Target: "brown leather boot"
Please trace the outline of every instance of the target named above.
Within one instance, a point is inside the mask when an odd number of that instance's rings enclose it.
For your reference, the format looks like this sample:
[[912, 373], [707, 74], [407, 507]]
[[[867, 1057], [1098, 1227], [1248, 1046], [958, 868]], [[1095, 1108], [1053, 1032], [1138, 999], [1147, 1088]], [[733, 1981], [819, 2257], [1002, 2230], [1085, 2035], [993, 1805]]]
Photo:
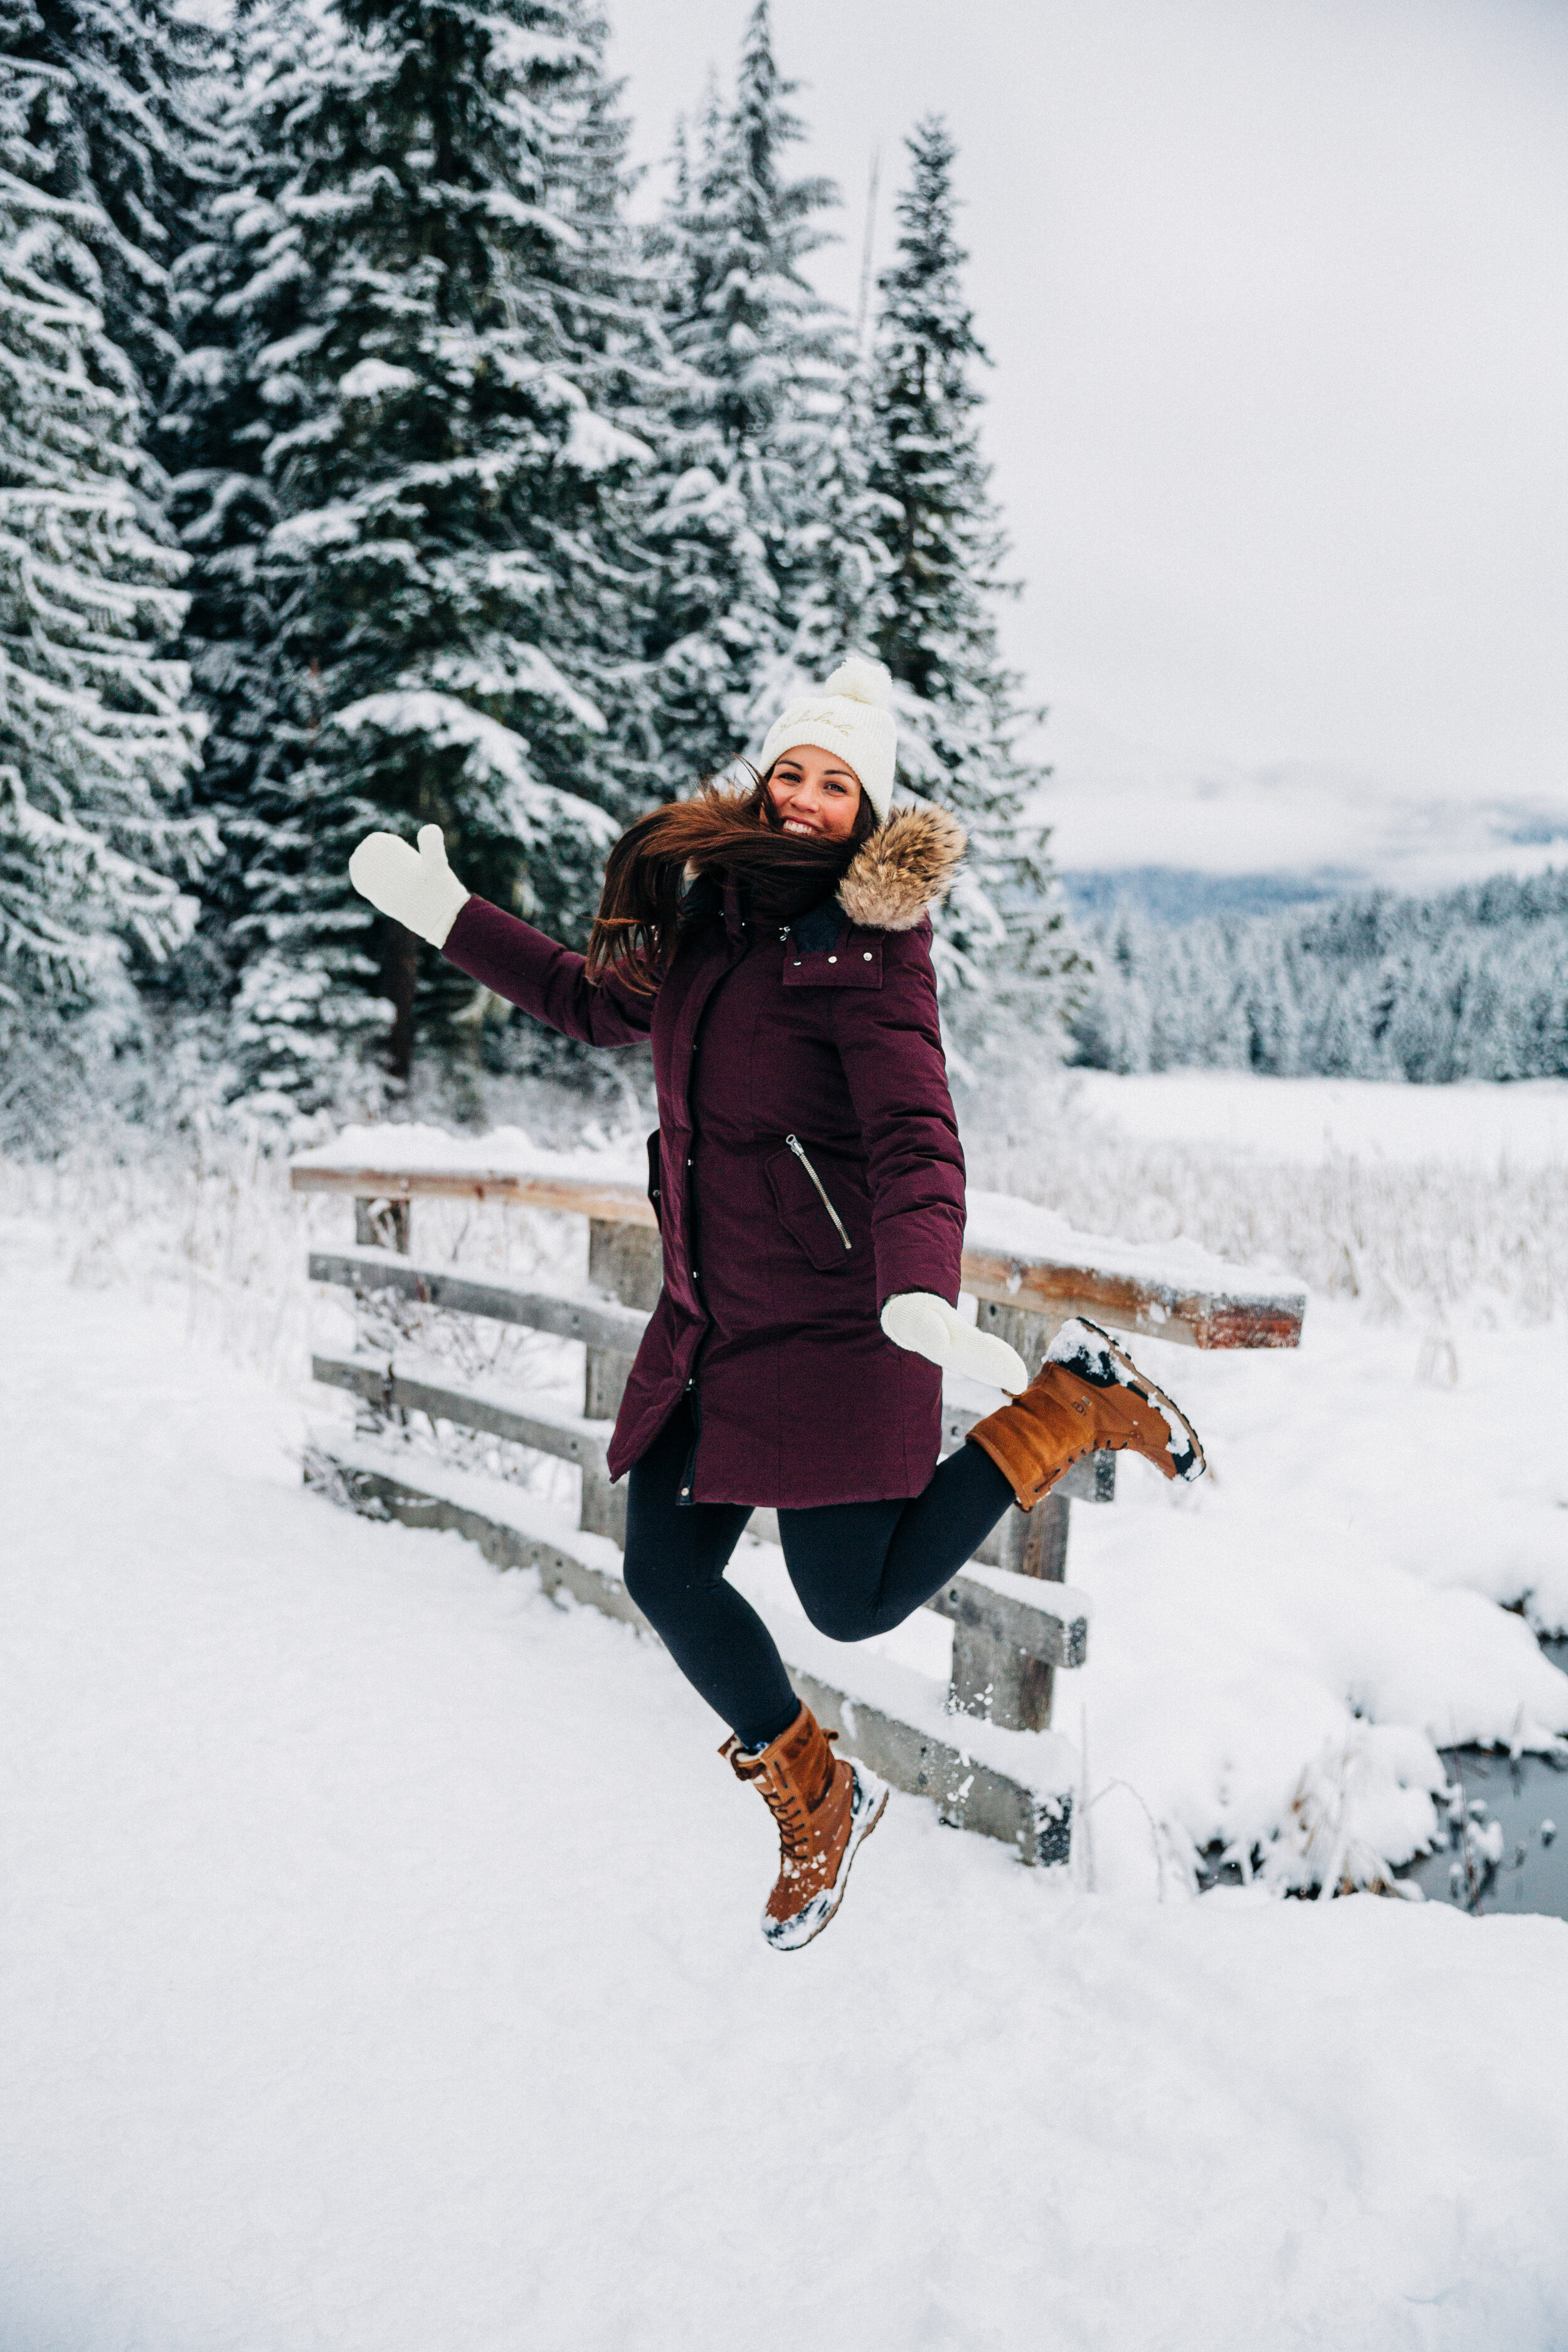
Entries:
[[1110, 1334], [1083, 1318], [1073, 1318], [1058, 1333], [1036, 1380], [1002, 1409], [978, 1423], [967, 1434], [986, 1452], [1012, 1484], [1018, 1505], [1027, 1513], [1076, 1461], [1098, 1450], [1131, 1450], [1152, 1461], [1166, 1478], [1196, 1481], [1207, 1465], [1195, 1431], [1173, 1401], [1142, 1372]]
[[759, 1754], [747, 1753], [734, 1736], [718, 1751], [730, 1760], [738, 1778], [757, 1785], [778, 1824], [781, 1850], [779, 1874], [762, 1916], [763, 1938], [775, 1949], [793, 1950], [809, 1942], [829, 1924], [842, 1900], [854, 1854], [880, 1818], [888, 1801], [887, 1787], [858, 1762], [835, 1756], [830, 1744], [838, 1735], [825, 1732], [804, 1704], [794, 1724]]

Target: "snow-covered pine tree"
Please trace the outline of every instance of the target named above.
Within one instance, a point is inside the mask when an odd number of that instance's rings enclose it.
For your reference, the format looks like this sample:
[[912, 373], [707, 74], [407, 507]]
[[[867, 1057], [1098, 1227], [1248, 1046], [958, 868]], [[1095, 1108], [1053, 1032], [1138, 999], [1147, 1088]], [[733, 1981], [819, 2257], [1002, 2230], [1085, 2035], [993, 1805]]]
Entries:
[[36, 78], [25, 126], [43, 193], [89, 208], [79, 216], [79, 247], [89, 257], [88, 291], [100, 315], [102, 334], [128, 361], [145, 421], [156, 414], [180, 349], [171, 299], [171, 270], [193, 232], [197, 205], [211, 168], [209, 117], [213, 102], [214, 37], [199, 13], [164, 0], [7, 0], [5, 44], [8, 58], [46, 69]]
[[868, 488], [879, 499], [892, 567], [876, 600], [872, 644], [899, 686], [901, 779], [915, 793], [948, 803], [967, 824], [972, 845], [963, 880], [937, 924], [946, 1017], [968, 1052], [1003, 1008], [1033, 1026], [1059, 1003], [1076, 962], [1052, 889], [1047, 831], [1028, 811], [1046, 772], [1023, 759], [1018, 739], [1040, 715], [1019, 706], [1020, 678], [1005, 666], [997, 643], [996, 604], [1011, 588], [1002, 573], [1007, 550], [980, 447], [975, 369], [985, 359], [963, 289], [964, 253], [954, 236], [953, 143], [942, 119], [927, 117], [909, 140], [912, 175], [897, 205], [900, 226], [894, 263], [882, 274], [872, 391], [874, 433]]
[[837, 403], [824, 431], [806, 485], [805, 519], [799, 536], [801, 574], [789, 673], [778, 675], [771, 699], [758, 713], [765, 723], [787, 699], [811, 692], [850, 651], [874, 642], [895, 562], [889, 541], [900, 518], [890, 501], [872, 485], [871, 470], [875, 436], [869, 368], [857, 361], [847, 372]]
[[[216, 823], [222, 853], [201, 879], [202, 918], [180, 973], [186, 998], [226, 1001], [264, 940], [282, 828], [287, 833], [289, 739], [279, 725], [287, 691], [279, 663], [278, 617], [260, 555], [279, 512], [264, 461], [275, 436], [298, 420], [304, 389], [287, 363], [288, 341], [303, 325], [307, 274], [279, 198], [298, 168], [289, 136], [289, 114], [321, 67], [322, 47], [338, 37], [302, 0], [256, 0], [233, 26], [230, 68], [213, 125], [211, 173], [195, 237], [174, 268], [174, 308], [184, 347], [153, 446], [169, 473], [169, 517], [191, 563], [184, 582], [190, 599], [180, 650], [191, 666], [194, 695], [209, 725], [193, 796]], [[352, 1028], [375, 1014], [345, 987], [332, 1001]], [[330, 1059], [328, 1024], [306, 1024]]]
[[787, 177], [788, 151], [803, 135], [774, 57], [767, 0], [757, 0], [745, 28], [734, 105], [727, 110], [710, 95], [697, 154], [684, 156], [674, 198], [653, 244], [664, 274], [666, 322], [683, 375], [664, 420], [648, 535], [660, 564], [648, 648], [657, 666], [660, 732], [670, 765], [670, 789], [727, 766], [763, 728], [781, 679], [788, 677], [798, 624], [818, 582], [824, 458], [842, 383], [842, 326], [810, 287], [804, 266], [826, 236], [819, 216], [837, 197], [826, 180]]
[[[106, 223], [88, 202], [54, 194], [55, 159], [32, 135], [70, 89], [64, 69], [0, 56], [0, 1025], [7, 1110], [36, 1080], [39, 1052], [63, 1042], [58, 1018], [121, 999], [127, 948], [160, 954], [182, 935], [192, 909], [179, 889], [205, 856], [205, 827], [179, 813], [182, 787], [201, 730], [184, 706], [185, 670], [158, 653], [180, 625], [182, 559], [150, 535], [133, 484], [139, 466], [140, 384], [83, 289], [95, 287]], [[6, 12], [0, 24], [25, 51], [30, 26]]]
[[1288, 905], [1252, 918], [1212, 917], [1164, 930], [1124, 905], [1092, 927], [1095, 978], [1074, 1024], [1079, 1059], [1121, 1070], [1196, 1066], [1246, 1068], [1285, 1076], [1320, 1075], [1427, 1083], [1553, 1076], [1568, 1072], [1568, 873], [1547, 873], [1521, 882], [1507, 876], [1422, 900], [1375, 890], [1307, 908]]
[[570, 0], [515, 0], [479, 16], [455, 0], [346, 0], [343, 40], [318, 42], [303, 63], [276, 67], [295, 169], [276, 201], [288, 235], [258, 256], [258, 278], [299, 270], [301, 323], [256, 361], [268, 383], [287, 379], [300, 413], [270, 443], [266, 467], [279, 509], [259, 571], [279, 628], [274, 753], [261, 803], [274, 850], [256, 891], [268, 943], [243, 982], [239, 1039], [247, 1078], [299, 1099], [323, 1098], [345, 1042], [366, 1043], [365, 982], [392, 1003], [391, 1073], [406, 1075], [417, 1028], [441, 1027], [471, 1003], [472, 991], [405, 934], [371, 915], [346, 880], [348, 849], [367, 828], [442, 824], [455, 867], [478, 888], [568, 936], [586, 924], [622, 794], [610, 705], [637, 688], [637, 575], [623, 559], [626, 489], [647, 454], [616, 413], [650, 351], [635, 285], [615, 285], [608, 184], [619, 163], [594, 23]]

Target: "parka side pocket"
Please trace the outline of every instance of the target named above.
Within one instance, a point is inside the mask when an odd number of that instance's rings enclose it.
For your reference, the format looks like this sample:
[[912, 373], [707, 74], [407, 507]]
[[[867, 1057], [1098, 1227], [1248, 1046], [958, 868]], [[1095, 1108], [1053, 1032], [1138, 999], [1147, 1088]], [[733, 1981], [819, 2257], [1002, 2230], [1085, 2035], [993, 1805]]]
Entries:
[[763, 1172], [782, 1225], [818, 1272], [837, 1273], [855, 1262], [858, 1253], [846, 1244], [847, 1229], [840, 1210], [826, 1202], [805, 1162], [786, 1147], [770, 1157], [763, 1164]]
[[662, 1233], [662, 1206], [661, 1130], [657, 1129], [647, 1138], [647, 1193], [654, 1211], [656, 1223]]

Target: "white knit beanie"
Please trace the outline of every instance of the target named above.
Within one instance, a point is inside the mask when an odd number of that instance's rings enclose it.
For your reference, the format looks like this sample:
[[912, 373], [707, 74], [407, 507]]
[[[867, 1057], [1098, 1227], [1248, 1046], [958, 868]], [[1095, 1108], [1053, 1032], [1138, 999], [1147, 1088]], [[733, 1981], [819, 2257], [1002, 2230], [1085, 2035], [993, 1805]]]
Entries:
[[791, 703], [771, 727], [762, 749], [761, 764], [764, 776], [784, 751], [809, 745], [837, 755], [852, 769], [880, 822], [886, 822], [890, 808], [896, 761], [896, 727], [890, 708], [891, 680], [886, 667], [872, 658], [853, 655], [834, 670], [818, 697]]

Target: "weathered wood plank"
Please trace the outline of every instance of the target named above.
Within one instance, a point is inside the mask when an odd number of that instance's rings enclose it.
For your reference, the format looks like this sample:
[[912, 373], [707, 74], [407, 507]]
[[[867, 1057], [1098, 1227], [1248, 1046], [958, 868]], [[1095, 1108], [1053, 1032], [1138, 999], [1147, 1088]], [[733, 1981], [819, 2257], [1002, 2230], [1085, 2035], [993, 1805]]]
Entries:
[[1032, 1257], [964, 1248], [962, 1286], [981, 1299], [1051, 1317], [1058, 1323], [1077, 1315], [1147, 1336], [1207, 1349], [1298, 1348], [1306, 1306], [1302, 1293], [1213, 1293], [1190, 1290], [1184, 1286]]
[[353, 1508], [371, 1517], [390, 1517], [408, 1527], [456, 1531], [475, 1543], [488, 1560], [500, 1569], [537, 1569], [547, 1594], [564, 1589], [581, 1601], [647, 1632], [651, 1631], [617, 1575], [570, 1551], [421, 1487], [415, 1482], [359, 1465], [319, 1448], [305, 1459], [305, 1482], [332, 1495], [339, 1486]]
[[[619, 1302], [623, 1311], [641, 1315], [645, 1324], [662, 1289], [662, 1258], [658, 1233], [595, 1217], [589, 1221], [588, 1276], [597, 1289]], [[613, 1419], [617, 1414], [631, 1368], [631, 1350], [591, 1348], [585, 1363], [584, 1411], [589, 1416]]]
[[[839, 1746], [898, 1789], [935, 1801], [945, 1821], [1010, 1844], [1027, 1865], [1067, 1863], [1070, 1849], [1071, 1797], [1043, 1795], [966, 1755], [958, 1748], [899, 1721], [811, 1673], [792, 1665], [792, 1681], [825, 1727], [839, 1733]], [[548, 1593], [561, 1591], [652, 1634], [619, 1579], [592, 1561], [420, 1487], [416, 1483], [321, 1452], [306, 1460], [306, 1479], [370, 1517], [391, 1518], [411, 1527], [453, 1529], [469, 1539], [499, 1569], [534, 1568]]]
[[290, 1188], [299, 1192], [344, 1194], [378, 1201], [398, 1202], [418, 1197], [460, 1198], [516, 1203], [536, 1209], [600, 1217], [621, 1223], [653, 1226], [657, 1219], [645, 1190], [634, 1185], [584, 1178], [481, 1172], [324, 1167], [295, 1164], [290, 1169]]
[[[1053, 1666], [1075, 1668], [1086, 1663], [1089, 1626], [1087, 1600], [1061, 1586], [1041, 1585], [1029, 1577], [1012, 1579], [1007, 1570], [994, 1570], [985, 1579], [958, 1574], [924, 1605], [963, 1629], [984, 1633], [989, 1639], [1008, 1645], [1025, 1658]], [[1021, 1587], [1037, 1586], [1041, 1595], [1037, 1601], [1032, 1591], [1007, 1589], [1000, 1580], [1005, 1578]], [[1047, 1596], [1062, 1600], [1062, 1611], [1053, 1608]]]
[[954, 1629], [949, 1695], [951, 1710], [1017, 1730], [1042, 1731], [1050, 1728], [1054, 1699], [1055, 1668], [1046, 1662], [1025, 1655], [1008, 1642], [999, 1640], [982, 1627], [959, 1624]]
[[795, 1665], [789, 1668], [795, 1688], [826, 1729], [837, 1731], [840, 1750], [861, 1760], [893, 1788], [933, 1801], [942, 1818], [951, 1825], [1013, 1845], [1025, 1864], [1037, 1867], [1066, 1864], [1070, 1857], [1071, 1795], [1047, 1798], [967, 1756], [963, 1750], [889, 1717]]
[[[1299, 1291], [1204, 1290], [1181, 1283], [1059, 1260], [1035, 1253], [965, 1247], [962, 1286], [981, 1300], [1060, 1321], [1077, 1314], [1149, 1336], [1206, 1349], [1294, 1348], [1299, 1345], [1306, 1299]], [[584, 1177], [460, 1171], [340, 1168], [298, 1163], [289, 1170], [292, 1188], [395, 1202], [423, 1195], [501, 1201], [588, 1216], [608, 1223], [653, 1228], [656, 1214], [643, 1187]]]
[[474, 1279], [448, 1269], [418, 1265], [380, 1250], [311, 1251], [309, 1260], [310, 1279], [370, 1292], [388, 1289], [411, 1301], [452, 1312], [469, 1313], [584, 1342], [591, 1347], [634, 1355], [648, 1321], [647, 1314], [610, 1301], [597, 1302]]
[[322, 1384], [354, 1393], [385, 1412], [396, 1408], [412, 1410], [540, 1451], [605, 1475], [610, 1424], [561, 1412], [517, 1399], [502, 1389], [465, 1381], [441, 1368], [440, 1374], [392, 1359], [356, 1355], [345, 1357], [312, 1355], [312, 1378]]

